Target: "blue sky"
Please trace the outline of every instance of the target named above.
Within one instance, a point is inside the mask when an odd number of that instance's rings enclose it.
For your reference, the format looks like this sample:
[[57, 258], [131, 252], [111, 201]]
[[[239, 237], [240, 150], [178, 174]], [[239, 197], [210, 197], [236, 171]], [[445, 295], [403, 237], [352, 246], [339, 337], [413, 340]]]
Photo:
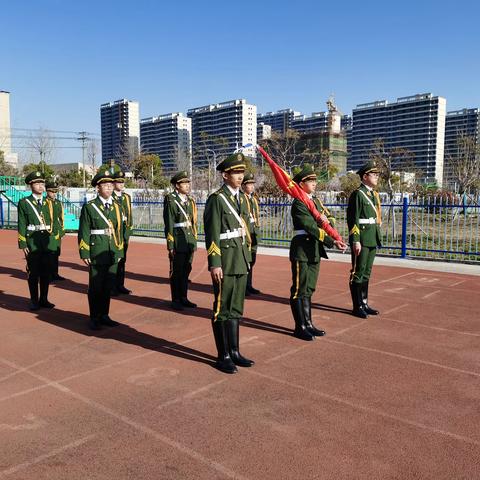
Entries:
[[[334, 93], [339, 108], [347, 114], [358, 104], [380, 99], [394, 100], [398, 97], [427, 92], [447, 97], [447, 110], [480, 106], [480, 63], [478, 59], [480, 6], [475, 1], [440, 2], [406, 0], [394, 3], [385, 1], [340, 2], [304, 1], [185, 1], [169, 2], [138, 0], [134, 2], [114, 1], [25, 0], [17, 2], [1, 1], [2, 61], [0, 65], [0, 89], [11, 91], [12, 126], [18, 128], [37, 128], [41, 126], [55, 130], [100, 132], [99, 105], [122, 97], [139, 101], [141, 118], [237, 98], [245, 98], [263, 112], [291, 107], [304, 113], [323, 110], [329, 94]], [[80, 151], [58, 149], [55, 161], [80, 159]]]

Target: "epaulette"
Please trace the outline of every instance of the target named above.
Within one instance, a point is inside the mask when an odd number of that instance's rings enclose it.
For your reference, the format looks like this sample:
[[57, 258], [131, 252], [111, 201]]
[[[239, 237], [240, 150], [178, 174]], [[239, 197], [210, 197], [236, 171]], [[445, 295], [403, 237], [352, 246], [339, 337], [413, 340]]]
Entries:
[[96, 199], [91, 199], [93, 200], [88, 201], [88, 204], [92, 204], [95, 200]]

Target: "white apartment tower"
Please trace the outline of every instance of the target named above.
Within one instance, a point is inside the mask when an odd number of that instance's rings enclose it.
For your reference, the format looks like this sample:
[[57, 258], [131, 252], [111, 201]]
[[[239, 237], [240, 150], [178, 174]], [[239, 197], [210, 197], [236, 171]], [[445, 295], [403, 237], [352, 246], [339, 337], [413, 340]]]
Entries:
[[10, 118], [10, 93], [6, 91], [0, 91], [0, 151], [3, 152], [5, 161], [15, 167], [18, 165], [18, 157], [16, 153], [12, 153]]
[[161, 158], [163, 170], [169, 174], [173, 174], [175, 171], [186, 170], [191, 174], [192, 145], [191, 138], [192, 138], [191, 119], [185, 116], [181, 113], [170, 113], [168, 114], [142, 119], [140, 123], [140, 141], [142, 152], [147, 153], [156, 154]]
[[217, 163], [237, 149], [246, 144], [252, 144], [252, 146], [243, 150], [244, 154], [253, 158], [256, 156], [255, 146], [257, 142], [257, 105], [248, 104], [245, 98], [189, 109], [187, 115], [192, 121], [192, 138], [193, 162], [196, 167], [207, 167], [214, 157]]

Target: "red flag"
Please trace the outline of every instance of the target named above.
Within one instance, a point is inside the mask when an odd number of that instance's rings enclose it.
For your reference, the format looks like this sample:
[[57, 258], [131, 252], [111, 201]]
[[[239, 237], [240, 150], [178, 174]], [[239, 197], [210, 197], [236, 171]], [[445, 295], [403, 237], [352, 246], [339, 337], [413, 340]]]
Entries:
[[263, 148], [259, 146], [256, 147], [269, 165], [279, 187], [286, 193], [292, 197], [302, 201], [307, 207], [319, 226], [331, 237], [335, 240], [343, 242], [342, 238], [335, 228], [331, 226], [326, 216], [320, 213], [312, 200], [304, 190], [296, 183], [289, 176], [279, 165], [274, 162]]

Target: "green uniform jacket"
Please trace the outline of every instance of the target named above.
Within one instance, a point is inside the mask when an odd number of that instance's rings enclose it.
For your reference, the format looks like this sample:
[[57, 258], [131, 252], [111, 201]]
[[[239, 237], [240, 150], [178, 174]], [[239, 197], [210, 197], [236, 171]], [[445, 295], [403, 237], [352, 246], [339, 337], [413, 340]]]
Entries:
[[[290, 260], [304, 262], [319, 262], [321, 258], [328, 258], [325, 250], [324, 245], [328, 248], [334, 247], [333, 239], [326, 234], [324, 230], [320, 228], [305, 204], [298, 199], [294, 199], [292, 205], [291, 212], [294, 230], [304, 230], [308, 235], [296, 235], [292, 238], [290, 246]], [[318, 198], [312, 198], [318, 211], [327, 216], [333, 225], [334, 220]]]
[[251, 239], [251, 244], [252, 250], [257, 248], [260, 231], [259, 216], [260, 213], [258, 200], [254, 193], [252, 196], [245, 195], [247, 201], [247, 205], [249, 212], [249, 220], [248, 222]]
[[[164, 199], [164, 207], [163, 211], [164, 227], [165, 236], [167, 240], [167, 246], [168, 250], [173, 250], [179, 253], [186, 253], [197, 250], [197, 209], [196, 204], [193, 198], [189, 195], [185, 204], [178, 193], [175, 191], [166, 195]], [[180, 223], [188, 223], [187, 225], [174, 227]], [[186, 218], [179, 206], [180, 204], [188, 218]]]
[[64, 224], [64, 215], [62, 203], [57, 199], [53, 200], [53, 201], [46, 197], [46, 202], [49, 207], [51, 213], [53, 217], [53, 228], [52, 233], [49, 240], [49, 250], [57, 252], [60, 250], [61, 242], [61, 238], [65, 235]]
[[[36, 200], [32, 194], [26, 198], [20, 199], [17, 210], [18, 212], [18, 245], [21, 250], [27, 248], [32, 252], [45, 252], [50, 251], [50, 234], [52, 231], [52, 213], [50, 208], [45, 199], [42, 200], [42, 206], [39, 207]], [[42, 223], [48, 227], [48, 231], [29, 230], [27, 226], [37, 225], [41, 225]]]
[[[249, 214], [246, 196], [240, 190], [240, 211], [238, 212], [237, 202], [226, 185], [223, 185], [219, 190], [210, 195], [207, 201], [204, 214], [204, 222], [206, 245], [209, 268], [222, 267], [224, 274], [228, 275], [247, 274], [251, 260], [250, 243], [250, 237], [248, 229]], [[232, 232], [241, 227], [238, 220], [225, 203], [220, 194], [222, 194], [242, 219], [246, 235], [242, 241], [242, 236], [228, 239], [220, 239], [220, 235], [228, 231]]]
[[114, 201], [118, 202], [122, 209], [123, 227], [123, 237], [124, 241], [128, 243], [128, 242], [133, 230], [133, 226], [132, 203], [131, 197], [127, 192], [123, 192], [121, 196], [117, 195], [114, 190], [112, 197]]
[[[380, 200], [377, 192], [368, 190], [366, 186], [362, 184], [358, 189], [351, 194], [347, 210], [347, 220], [349, 232], [349, 243], [358, 242], [367, 247], [374, 247], [381, 246], [381, 232], [380, 228], [381, 222], [381, 209]], [[376, 223], [365, 224], [360, 222], [360, 219], [368, 219], [371, 218], [376, 219]]]
[[[90, 201], [82, 207], [78, 235], [80, 258], [85, 259], [90, 258], [92, 265], [110, 265], [118, 262], [118, 260], [124, 256], [123, 249], [124, 244], [122, 234], [122, 211], [118, 203], [113, 200], [111, 209], [109, 209], [108, 216], [98, 195], [95, 199]], [[112, 233], [111, 235], [101, 234], [91, 234], [91, 230], [106, 230], [109, 226], [94, 207], [96, 205], [109, 222]]]

